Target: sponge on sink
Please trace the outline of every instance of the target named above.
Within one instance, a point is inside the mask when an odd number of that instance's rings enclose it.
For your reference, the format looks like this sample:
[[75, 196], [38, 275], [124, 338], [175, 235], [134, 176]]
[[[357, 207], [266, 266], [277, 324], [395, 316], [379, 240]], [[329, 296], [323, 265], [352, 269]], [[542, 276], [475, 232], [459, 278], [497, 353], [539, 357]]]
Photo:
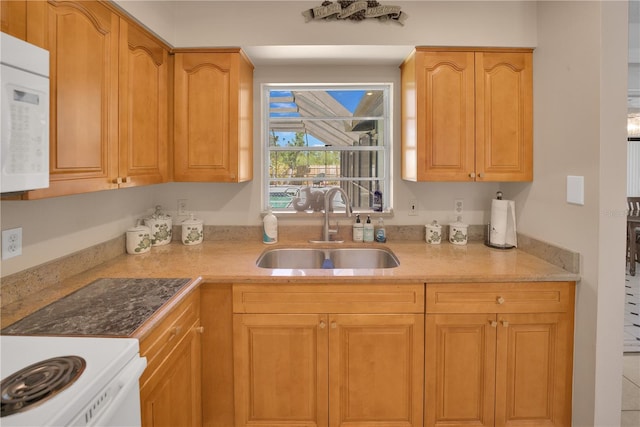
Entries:
[[329, 258], [325, 258], [324, 260], [321, 268], [324, 269], [333, 269], [334, 267], [334, 265], [331, 259]]

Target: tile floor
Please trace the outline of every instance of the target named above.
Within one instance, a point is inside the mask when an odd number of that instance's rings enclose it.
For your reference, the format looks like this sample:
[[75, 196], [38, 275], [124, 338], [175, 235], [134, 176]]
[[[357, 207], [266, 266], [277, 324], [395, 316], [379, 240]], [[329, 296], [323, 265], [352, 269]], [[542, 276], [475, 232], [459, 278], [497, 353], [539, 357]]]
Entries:
[[625, 301], [624, 324], [624, 352], [640, 352], [640, 267], [635, 276], [630, 276], [627, 271], [625, 278]]
[[622, 406], [621, 427], [636, 427], [640, 426], [640, 315], [640, 271], [637, 271], [635, 276], [626, 275], [625, 290], [625, 329], [623, 365]]

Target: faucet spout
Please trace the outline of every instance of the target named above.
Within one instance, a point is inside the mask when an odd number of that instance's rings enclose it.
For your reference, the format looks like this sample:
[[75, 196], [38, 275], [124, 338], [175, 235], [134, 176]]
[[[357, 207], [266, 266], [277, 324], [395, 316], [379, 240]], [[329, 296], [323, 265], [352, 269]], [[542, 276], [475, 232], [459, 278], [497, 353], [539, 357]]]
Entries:
[[338, 187], [333, 187], [325, 192], [324, 201], [324, 215], [323, 234], [323, 238], [324, 242], [330, 242], [330, 234], [336, 234], [338, 230], [337, 224], [335, 229], [330, 229], [329, 218], [329, 213], [333, 211], [333, 205], [332, 207], [333, 198], [336, 192], [340, 193], [345, 203], [345, 211], [346, 217], [351, 217], [351, 209], [350, 202], [349, 198], [347, 194], [342, 188]]

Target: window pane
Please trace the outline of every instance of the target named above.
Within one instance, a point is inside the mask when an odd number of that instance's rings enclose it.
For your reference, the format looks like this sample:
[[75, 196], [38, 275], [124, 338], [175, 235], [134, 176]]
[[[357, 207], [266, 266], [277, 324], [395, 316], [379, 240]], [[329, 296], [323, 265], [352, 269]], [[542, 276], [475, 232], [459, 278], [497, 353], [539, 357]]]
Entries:
[[[268, 192], [267, 202], [275, 209], [293, 210], [304, 206], [313, 211], [313, 203], [306, 203], [318, 199], [328, 188], [339, 186], [347, 192], [354, 208], [361, 210], [373, 210], [375, 194], [386, 194], [389, 189], [389, 157], [388, 124], [390, 119], [388, 89], [381, 85], [369, 88], [312, 87], [266, 88], [269, 115], [266, 119], [267, 145], [265, 187]], [[334, 206], [341, 206], [341, 200], [336, 200]]]

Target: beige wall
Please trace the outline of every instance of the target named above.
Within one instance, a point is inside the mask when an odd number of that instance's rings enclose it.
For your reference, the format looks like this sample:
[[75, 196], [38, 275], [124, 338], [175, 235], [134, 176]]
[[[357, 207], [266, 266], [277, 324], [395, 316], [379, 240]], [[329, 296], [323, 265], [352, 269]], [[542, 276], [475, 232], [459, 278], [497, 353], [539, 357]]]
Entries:
[[[299, 13], [321, 1], [287, 2], [163, 2], [119, 2], [170, 43], [177, 45], [289, 45], [293, 33], [297, 44], [482, 45], [537, 46], [534, 56], [535, 181], [531, 184], [408, 183], [395, 178], [393, 187], [396, 212], [391, 224], [423, 223], [432, 219], [447, 220], [456, 198], [465, 198], [465, 221], [476, 224], [486, 222], [491, 195], [499, 188], [516, 201], [520, 231], [581, 253], [583, 281], [578, 285], [574, 378], [574, 426], [613, 426], [619, 423], [623, 284], [624, 221], [620, 214], [624, 201], [624, 127], [626, 74], [626, 2], [567, 1], [563, 2], [472, 1], [468, 2], [397, 2], [410, 17], [405, 27], [370, 22], [354, 23], [304, 23]], [[119, 235], [158, 202], [174, 212], [177, 198], [188, 198], [188, 207], [211, 224], [260, 224], [260, 180], [242, 184], [204, 184], [176, 183], [33, 202], [2, 202], [2, 229], [22, 225], [25, 243], [24, 256], [2, 263], [2, 276]], [[398, 82], [398, 70], [393, 66], [340, 67], [256, 67], [256, 95], [261, 83], [278, 79], [296, 81], [338, 78]], [[566, 175], [585, 175], [585, 206], [567, 205], [564, 194]], [[413, 196], [419, 200], [420, 217], [408, 217], [406, 205]], [[260, 169], [260, 124], [256, 113], [256, 175]], [[399, 123], [396, 116], [394, 138], [399, 142]], [[394, 165], [398, 166], [399, 154], [396, 147]], [[258, 95], [255, 113], [260, 111]]]
[[[540, 2], [538, 8], [538, 44], [534, 56], [534, 181], [531, 185], [509, 184], [504, 186], [505, 192], [515, 198], [519, 207], [518, 224], [520, 231], [581, 253], [581, 279], [578, 287], [575, 323], [574, 394], [574, 426], [619, 426], [620, 407], [622, 335], [623, 327], [625, 222], [626, 146], [626, 2]], [[577, 175], [585, 177], [585, 206], [571, 205], [566, 202], [566, 175]]]

